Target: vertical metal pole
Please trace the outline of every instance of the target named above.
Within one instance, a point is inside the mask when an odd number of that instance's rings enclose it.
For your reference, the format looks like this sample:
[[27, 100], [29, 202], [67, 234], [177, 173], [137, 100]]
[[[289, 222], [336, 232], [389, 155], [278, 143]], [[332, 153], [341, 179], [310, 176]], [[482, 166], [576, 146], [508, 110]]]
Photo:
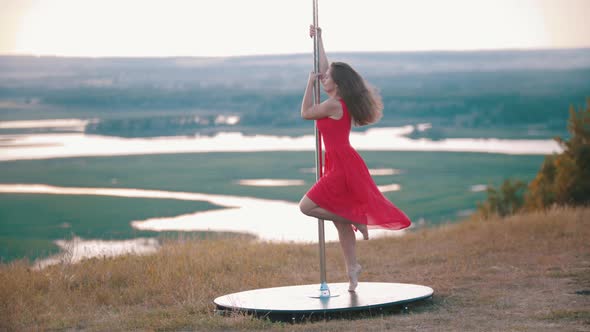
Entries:
[[[321, 282], [320, 291], [320, 297], [330, 297], [330, 292], [327, 283], [325, 257], [325, 243], [324, 220], [318, 219], [319, 254], [320, 258], [320, 278]], [[316, 33], [314, 37], [314, 72], [319, 73], [319, 38], [317, 38], [318, 16], [318, 0], [313, 0], [313, 24], [316, 29]], [[321, 138], [316, 123], [315, 128], [316, 150], [315, 158], [316, 166], [316, 181], [320, 180], [321, 172], [321, 162], [322, 158], [321, 151]], [[314, 105], [320, 104], [320, 85], [319, 78], [315, 80], [314, 89]]]

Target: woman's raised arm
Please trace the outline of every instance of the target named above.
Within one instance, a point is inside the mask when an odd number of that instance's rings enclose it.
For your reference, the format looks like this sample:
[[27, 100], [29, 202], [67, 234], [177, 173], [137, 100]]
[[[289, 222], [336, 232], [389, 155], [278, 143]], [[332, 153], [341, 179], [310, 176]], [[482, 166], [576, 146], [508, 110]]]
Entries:
[[[320, 74], [324, 74], [327, 72], [329, 65], [327, 57], [324, 49], [322, 37], [322, 32], [321, 28], [317, 27], [317, 38], [319, 38], [318, 42], [319, 46], [319, 72]], [[310, 29], [309, 33], [312, 38], [316, 35], [316, 30], [315, 26], [311, 25], [310, 24]]]

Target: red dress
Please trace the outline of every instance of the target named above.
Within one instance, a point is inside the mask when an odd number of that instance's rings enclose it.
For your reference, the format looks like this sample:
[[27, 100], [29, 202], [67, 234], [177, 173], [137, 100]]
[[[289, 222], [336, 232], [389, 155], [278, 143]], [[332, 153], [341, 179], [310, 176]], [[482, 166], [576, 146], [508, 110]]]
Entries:
[[381, 228], [397, 230], [408, 227], [411, 223], [406, 214], [389, 201], [379, 190], [369, 173], [367, 166], [361, 157], [350, 144], [349, 137], [351, 126], [351, 118], [344, 102], [340, 100], [343, 110], [343, 116], [338, 120], [327, 118], [317, 120], [317, 125], [323, 139], [325, 150], [325, 157], [324, 174], [320, 179], [306, 194], [308, 198], [321, 207], [335, 214], [357, 223], [367, 224], [369, 228]]

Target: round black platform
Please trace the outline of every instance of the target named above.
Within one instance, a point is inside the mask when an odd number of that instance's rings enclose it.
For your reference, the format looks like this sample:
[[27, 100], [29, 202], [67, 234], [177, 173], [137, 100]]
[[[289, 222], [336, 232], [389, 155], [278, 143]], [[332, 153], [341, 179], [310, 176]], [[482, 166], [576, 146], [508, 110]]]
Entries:
[[220, 311], [239, 311], [269, 318], [275, 320], [291, 320], [305, 318], [332, 316], [334, 314], [379, 311], [406, 305], [410, 303], [430, 298], [433, 294], [433, 289], [426, 286], [412, 284], [394, 283], [360, 282], [355, 292], [348, 292], [348, 283], [339, 283], [329, 284], [331, 295], [338, 295], [327, 298], [318, 298], [319, 284], [291, 286], [251, 290], [217, 297], [214, 301]]

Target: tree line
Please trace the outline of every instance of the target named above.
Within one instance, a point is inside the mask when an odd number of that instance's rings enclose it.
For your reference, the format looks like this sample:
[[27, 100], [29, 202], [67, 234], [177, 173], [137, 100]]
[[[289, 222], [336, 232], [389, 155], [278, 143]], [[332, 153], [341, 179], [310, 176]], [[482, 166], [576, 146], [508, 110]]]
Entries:
[[499, 188], [488, 186], [487, 191], [487, 199], [483, 202], [478, 203], [475, 217], [485, 219], [495, 216], [503, 217], [522, 211], [542, 210], [555, 206], [578, 206], [590, 204], [590, 98], [587, 98], [585, 108], [580, 108], [577, 112], [574, 106], [570, 106], [568, 123], [567, 127], [570, 137], [566, 140], [560, 137], [554, 138], [564, 150], [560, 153], [546, 156], [535, 178], [527, 184], [520, 180], [506, 179]]

